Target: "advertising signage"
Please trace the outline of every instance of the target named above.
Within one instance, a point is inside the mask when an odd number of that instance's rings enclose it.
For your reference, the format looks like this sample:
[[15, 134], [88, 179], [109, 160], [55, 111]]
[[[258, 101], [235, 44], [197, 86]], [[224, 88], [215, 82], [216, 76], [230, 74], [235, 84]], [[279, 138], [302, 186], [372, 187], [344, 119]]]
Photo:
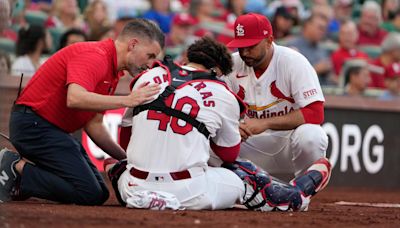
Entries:
[[327, 134], [329, 139], [329, 145], [327, 155], [334, 167], [331, 181], [331, 185], [346, 186], [383, 187], [400, 187], [400, 113], [396, 112], [369, 111], [367, 110], [333, 109], [326, 108], [325, 113], [325, 121], [323, 127]]

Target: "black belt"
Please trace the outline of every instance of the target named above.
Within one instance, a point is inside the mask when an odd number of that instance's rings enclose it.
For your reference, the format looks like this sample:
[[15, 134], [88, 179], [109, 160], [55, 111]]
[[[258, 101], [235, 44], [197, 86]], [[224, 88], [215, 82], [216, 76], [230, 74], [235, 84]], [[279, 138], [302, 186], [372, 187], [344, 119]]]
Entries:
[[24, 105], [15, 104], [12, 108], [13, 113], [14, 112], [27, 113], [35, 113], [32, 109], [31, 107]]

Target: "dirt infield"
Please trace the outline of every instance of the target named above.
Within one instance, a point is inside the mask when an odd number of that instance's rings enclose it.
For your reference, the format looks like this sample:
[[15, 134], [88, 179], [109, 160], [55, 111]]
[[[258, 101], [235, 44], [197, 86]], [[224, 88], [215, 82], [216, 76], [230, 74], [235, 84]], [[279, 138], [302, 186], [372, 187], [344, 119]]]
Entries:
[[139, 227], [220, 227], [224, 228], [233, 227], [304, 227], [363, 227], [367, 226], [376, 227], [400, 227], [400, 208], [385, 208], [358, 206], [344, 206], [333, 204], [338, 201], [400, 204], [400, 191], [339, 188], [328, 187], [325, 191], [316, 196], [313, 200], [308, 212], [287, 213], [277, 212], [262, 213], [238, 209], [219, 211], [153, 211], [130, 209], [119, 207], [115, 198], [111, 196], [104, 206], [92, 207], [69, 205], [62, 205], [35, 199], [23, 202], [13, 202], [5, 204], [0, 204], [0, 227]]

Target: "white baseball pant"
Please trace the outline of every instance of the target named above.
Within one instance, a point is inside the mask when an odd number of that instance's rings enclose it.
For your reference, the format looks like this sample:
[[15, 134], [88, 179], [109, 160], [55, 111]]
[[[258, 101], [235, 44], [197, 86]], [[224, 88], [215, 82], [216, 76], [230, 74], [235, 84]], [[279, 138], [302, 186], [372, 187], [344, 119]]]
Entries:
[[[261, 168], [273, 175], [280, 174], [294, 174], [296, 177], [304, 172], [316, 161], [320, 158], [326, 156], [326, 152], [328, 145], [328, 138], [325, 132], [320, 125], [310, 124], [303, 124], [293, 130], [282, 131], [268, 130], [260, 134], [249, 137], [246, 141], [241, 143], [240, 158], [247, 159], [251, 161]], [[210, 161], [210, 165], [215, 166], [220, 166], [221, 162], [216, 157], [213, 152]]]
[[164, 174], [165, 178], [162, 178], [163, 181], [153, 181], [140, 179], [132, 176], [128, 170], [125, 171], [118, 180], [118, 187], [122, 200], [126, 202], [129, 197], [136, 191], [146, 190], [167, 192], [176, 196], [183, 208], [190, 210], [215, 210], [231, 208], [237, 203], [241, 203], [245, 191], [243, 182], [236, 174], [229, 170], [222, 168], [206, 167], [208, 168], [200, 173], [195, 173], [191, 178], [175, 181], [170, 179], [169, 174]]

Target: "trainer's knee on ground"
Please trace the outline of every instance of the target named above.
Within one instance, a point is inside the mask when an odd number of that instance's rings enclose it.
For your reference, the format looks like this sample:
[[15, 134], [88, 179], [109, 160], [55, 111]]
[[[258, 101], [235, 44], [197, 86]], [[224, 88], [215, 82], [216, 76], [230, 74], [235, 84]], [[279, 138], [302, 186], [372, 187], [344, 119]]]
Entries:
[[89, 193], [86, 189], [86, 191], [79, 191], [78, 193], [77, 202], [75, 202], [75, 204], [82, 205], [86, 205], [91, 206], [100, 205], [104, 204], [109, 197], [109, 192], [107, 189], [103, 189], [99, 186], [97, 186], [92, 188], [91, 189]]

